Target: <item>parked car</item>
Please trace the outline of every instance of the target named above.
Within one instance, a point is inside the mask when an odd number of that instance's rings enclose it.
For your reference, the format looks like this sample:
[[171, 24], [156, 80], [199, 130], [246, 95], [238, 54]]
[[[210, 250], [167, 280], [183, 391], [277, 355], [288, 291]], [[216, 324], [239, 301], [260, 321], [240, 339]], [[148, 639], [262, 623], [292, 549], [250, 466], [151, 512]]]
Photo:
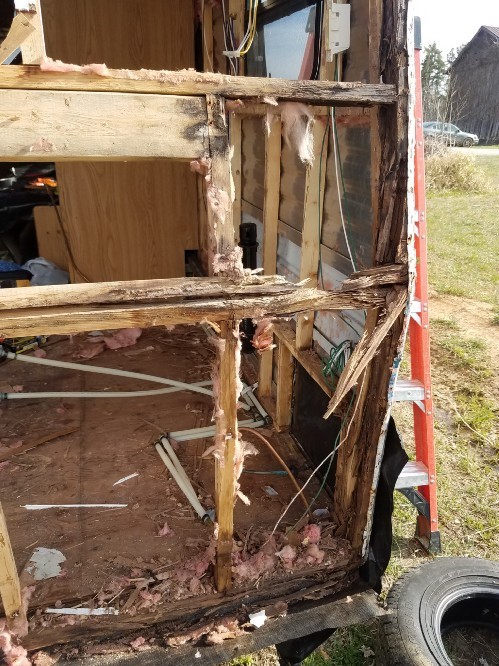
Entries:
[[423, 122], [423, 131], [425, 138], [440, 138], [447, 144], [455, 146], [469, 147], [478, 144], [479, 138], [477, 135], [461, 131], [455, 124], [433, 121]]

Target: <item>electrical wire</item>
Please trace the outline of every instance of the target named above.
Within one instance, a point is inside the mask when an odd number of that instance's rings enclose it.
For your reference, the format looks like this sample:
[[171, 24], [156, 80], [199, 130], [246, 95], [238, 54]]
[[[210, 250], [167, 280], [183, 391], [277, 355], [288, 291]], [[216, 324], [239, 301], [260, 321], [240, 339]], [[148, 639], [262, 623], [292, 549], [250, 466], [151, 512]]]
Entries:
[[[339, 432], [335, 440], [335, 444], [332, 450], [313, 471], [309, 476], [305, 484], [301, 487], [300, 492], [304, 491], [319, 470], [327, 461], [331, 459], [331, 465], [335, 454], [344, 442], [348, 436], [353, 419], [354, 418], [359, 401], [357, 401], [345, 435], [340, 441], [338, 441], [347, 415], [342, 419]], [[272, 531], [270, 537], [272, 537], [284, 517], [292, 505], [296, 500], [300, 493], [297, 493], [290, 501], [281, 514]], [[311, 506], [322, 491], [325, 484], [325, 480], [323, 480], [323, 483], [312, 503]], [[354, 395], [352, 392], [352, 397], [350, 402], [349, 409], [354, 399]], [[364, 380], [364, 378], [359, 393], [361, 392]], [[301, 521], [301, 518], [295, 525]], [[327, 475], [323, 478], [327, 479]]]
[[206, 39], [204, 20], [205, 16], [205, 0], [202, 0], [202, 7], [201, 11], [202, 15], [201, 18], [202, 32], [203, 42], [204, 48], [210, 69], [212, 73], [214, 70], [213, 64], [207, 44]]
[[310, 507], [302, 491], [298, 482], [285, 462], [266, 438], [255, 430], [243, 427], [239, 428], [240, 433], [244, 431], [256, 436], [265, 443], [269, 450], [271, 452], [287, 473], [295, 487], [298, 491], [297, 496], [300, 496], [303, 503], [306, 508], [306, 513], [311, 514]]
[[[225, 54], [229, 60], [230, 65], [234, 76], [238, 75], [237, 74], [236, 65], [233, 56], [228, 54], [230, 53], [228, 44], [227, 39], [231, 40], [231, 31], [227, 17], [225, 4], [226, 0], [222, 0], [221, 5], [222, 5], [223, 23], [224, 44], [225, 48]], [[235, 48], [232, 42], [232, 50]]]
[[12, 360], [16, 360], [22, 362], [62, 368], [98, 374], [104, 374], [135, 379], [172, 386], [182, 389], [213, 396], [212, 390], [195, 385], [164, 378], [141, 373], [137, 373], [118, 369], [95, 366], [35, 357], [20, 355], [10, 352], [5, 352], [3, 357]]
[[332, 385], [332, 379], [340, 376], [353, 350], [353, 342], [350, 340], [345, 340], [338, 345], [332, 345], [329, 358], [323, 360], [323, 376], [330, 385]]
[[316, 5], [314, 40], [314, 60], [310, 80], [318, 80], [320, 75], [321, 55], [323, 31], [324, 0], [317, 0]]

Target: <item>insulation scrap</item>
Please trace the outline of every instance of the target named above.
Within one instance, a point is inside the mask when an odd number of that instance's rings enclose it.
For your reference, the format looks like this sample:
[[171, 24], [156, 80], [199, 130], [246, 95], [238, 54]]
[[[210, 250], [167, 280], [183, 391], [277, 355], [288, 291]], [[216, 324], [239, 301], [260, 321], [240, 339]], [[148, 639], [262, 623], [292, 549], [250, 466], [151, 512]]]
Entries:
[[16, 645], [13, 641], [13, 635], [6, 627], [5, 619], [0, 619], [0, 649], [3, 654], [3, 659], [6, 666], [31, 666], [31, 663], [27, 656], [27, 651], [20, 645]]
[[140, 636], [130, 642], [130, 645], [133, 649], [138, 650], [142, 647], [143, 647], [146, 642], [146, 641], [145, 637]]
[[56, 145], [45, 137], [41, 137], [35, 141], [36, 142], [29, 147], [29, 152], [54, 152], [56, 149]]
[[245, 633], [240, 627], [236, 618], [225, 618], [216, 625], [213, 628], [206, 637], [206, 643], [213, 645], [222, 644], [225, 640], [235, 638]]
[[302, 540], [303, 545], [314, 544], [318, 544], [321, 538], [321, 529], [319, 525], [315, 524], [308, 524], [300, 531], [300, 536]]
[[251, 581], [255, 581], [261, 576], [266, 573], [272, 572], [275, 569], [277, 562], [276, 558], [271, 554], [266, 553], [262, 550], [242, 561], [237, 565], [232, 567], [234, 578], [236, 582], [241, 582], [246, 580]]
[[167, 522], [165, 522], [163, 527], [159, 531], [157, 536], [159, 537], [168, 536], [172, 536], [175, 534], [173, 530], [169, 527]]
[[299, 103], [288, 103], [281, 104], [281, 116], [283, 127], [283, 135], [287, 145], [296, 150], [302, 163], [312, 164], [314, 159], [312, 126], [314, 121], [312, 111], [306, 106]]
[[142, 329], [138, 328], [129, 328], [120, 330], [108, 336], [102, 335], [98, 337], [94, 336], [87, 340], [86, 343], [79, 347], [73, 355], [73, 358], [87, 360], [99, 355], [107, 349], [115, 350], [135, 345], [142, 334]]
[[108, 337], [104, 337], [104, 341], [107, 347], [108, 348], [114, 350], [135, 345], [142, 334], [142, 329], [138, 328], [132, 328], [128, 329], [122, 329]]
[[320, 564], [323, 562], [325, 555], [325, 551], [319, 549], [318, 544], [310, 544], [306, 549], [303, 555], [299, 558], [298, 563], [304, 562], [308, 565]]
[[256, 323], [256, 328], [251, 342], [254, 348], [261, 352], [267, 351], [272, 349], [276, 346], [273, 344], [272, 321], [269, 319], [263, 319]]
[[295, 561], [297, 557], [297, 552], [295, 548], [290, 545], [286, 545], [283, 549], [276, 553], [280, 560], [284, 569], [291, 570], [293, 569]]
[[31, 659], [33, 666], [52, 666], [59, 661], [61, 655], [51, 655], [46, 652], [42, 651], [38, 651], [33, 655]]
[[109, 70], [105, 64], [91, 64], [83, 66], [65, 63], [60, 60], [54, 60], [45, 56], [40, 64], [40, 68], [42, 71], [62, 73], [66, 73], [75, 72], [87, 74], [95, 74], [101, 76], [109, 76]]
[[39, 348], [34, 351], [33, 356], [39, 358], [46, 358], [47, 356], [46, 350]]
[[190, 168], [192, 172], [200, 174], [204, 176], [208, 176], [211, 170], [211, 158], [205, 156], [201, 158], [190, 162]]
[[278, 102], [276, 98], [274, 97], [268, 96], [264, 96], [262, 99], [263, 102], [272, 106], [278, 106]]
[[245, 106], [245, 104], [243, 100], [239, 99], [227, 99], [225, 103], [225, 107], [227, 111], [234, 111], [240, 108]]

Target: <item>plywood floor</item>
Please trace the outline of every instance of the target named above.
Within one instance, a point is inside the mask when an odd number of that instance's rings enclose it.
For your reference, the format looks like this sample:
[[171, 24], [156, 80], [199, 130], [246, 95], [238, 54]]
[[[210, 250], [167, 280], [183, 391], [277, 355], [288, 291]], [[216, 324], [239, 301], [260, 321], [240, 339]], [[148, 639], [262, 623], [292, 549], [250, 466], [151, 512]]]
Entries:
[[[21, 439], [25, 444], [41, 436], [74, 426], [75, 433], [44, 444], [0, 466], [0, 498], [6, 515], [15, 556], [24, 584], [31, 582], [26, 569], [35, 547], [56, 548], [66, 557], [62, 576], [38, 582], [29, 607], [77, 604], [80, 599], [98, 603], [98, 593], [119, 577], [129, 576], [132, 569], [153, 570], [191, 558], [212, 535], [213, 527], [202, 525], [167, 472], [152, 444], [161, 433], [211, 424], [212, 398], [194, 393], [180, 392], [156, 397], [117, 399], [64, 399], [8, 401], [0, 405], [2, 421], [1, 444], [4, 450]], [[160, 328], [146, 330], [135, 346], [114, 351], [109, 350], [86, 363], [164, 376], [186, 382], [196, 382], [209, 379], [215, 352], [201, 327], [178, 327], [172, 333]], [[0, 391], [22, 386], [24, 391], [145, 390], [152, 385], [125, 379], [11, 362], [0, 366]], [[295, 491], [287, 476], [242, 474], [241, 489], [252, 501], [249, 507], [237, 501], [235, 511], [236, 539], [245, 539], [250, 528], [271, 528]], [[178, 453], [206, 506], [213, 505], [214, 460], [200, 457], [212, 440], [196, 440], [180, 444]], [[304, 481], [311, 470], [290, 437], [265, 432], [299, 478]], [[49, 359], [70, 360], [87, 336], [78, 336], [72, 339], [52, 337], [45, 348]], [[27, 504], [70, 504], [75, 503], [126, 503], [125, 509], [53, 509], [33, 512], [22, 507]], [[262, 471], [277, 470], [280, 466], [257, 439], [250, 436], [260, 454], [246, 458], [246, 468]], [[303, 514], [303, 506], [297, 501], [284, 522], [291, 525]], [[166, 520], [175, 536], [157, 537]], [[115, 487], [114, 482], [134, 472], [140, 475]], [[272, 486], [278, 497], [268, 497], [263, 486]], [[312, 483], [307, 494], [312, 498], [318, 486]], [[324, 507], [329, 499], [325, 495], [316, 506]]]

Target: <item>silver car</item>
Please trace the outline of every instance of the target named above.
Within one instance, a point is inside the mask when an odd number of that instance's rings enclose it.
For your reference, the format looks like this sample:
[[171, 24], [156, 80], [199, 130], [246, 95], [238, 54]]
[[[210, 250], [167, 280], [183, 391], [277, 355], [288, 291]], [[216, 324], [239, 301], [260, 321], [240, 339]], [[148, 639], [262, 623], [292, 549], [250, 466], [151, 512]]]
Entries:
[[446, 143], [453, 146], [458, 146], [469, 147], [478, 144], [479, 138], [477, 135], [461, 131], [455, 124], [433, 121], [423, 122], [423, 132], [425, 137], [429, 137], [437, 139], [441, 139]]

